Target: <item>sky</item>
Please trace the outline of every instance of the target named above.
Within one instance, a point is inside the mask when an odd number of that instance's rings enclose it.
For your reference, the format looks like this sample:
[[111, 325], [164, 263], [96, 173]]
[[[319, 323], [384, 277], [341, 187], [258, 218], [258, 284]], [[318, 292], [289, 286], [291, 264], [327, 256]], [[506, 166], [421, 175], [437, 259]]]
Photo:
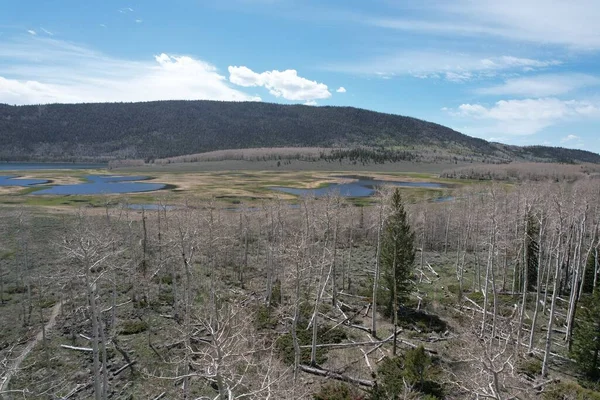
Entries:
[[181, 99], [199, 99], [270, 102], [292, 104], [350, 106], [414, 117], [443, 124], [471, 136], [516, 145], [546, 145], [600, 151], [600, 0], [421, 0], [417, 1], [381, 0], [143, 0], [0, 0], [0, 103], [21, 104], [124, 102]]

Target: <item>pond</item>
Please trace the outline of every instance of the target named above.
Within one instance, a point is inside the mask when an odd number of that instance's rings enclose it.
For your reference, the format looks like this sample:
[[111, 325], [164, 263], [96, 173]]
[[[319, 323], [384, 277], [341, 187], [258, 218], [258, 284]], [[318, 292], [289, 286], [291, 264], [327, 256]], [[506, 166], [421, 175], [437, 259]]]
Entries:
[[33, 179], [15, 179], [19, 177], [13, 175], [5, 175], [0, 177], [0, 186], [28, 186], [44, 184], [51, 182], [49, 180]]
[[34, 195], [84, 195], [107, 194], [114, 194], [135, 193], [159, 190], [167, 187], [167, 185], [159, 183], [143, 183], [138, 181], [148, 179], [148, 177], [142, 176], [120, 176], [98, 175], [89, 175], [85, 178], [89, 181], [79, 184], [59, 185], [31, 193]]
[[301, 196], [312, 195], [319, 197], [332, 193], [337, 193], [344, 197], [368, 197], [373, 195], [378, 187], [385, 186], [411, 187], [418, 188], [429, 188], [436, 189], [449, 187], [443, 183], [429, 182], [401, 181], [391, 181], [371, 179], [367, 177], [353, 176], [339, 176], [339, 178], [352, 179], [352, 182], [342, 183], [334, 183], [322, 188], [307, 189], [286, 187], [271, 187], [271, 189], [290, 194]]
[[78, 163], [14, 163], [0, 163], [0, 170], [4, 171], [13, 170], [40, 170], [73, 169], [102, 169], [107, 168], [107, 164]]

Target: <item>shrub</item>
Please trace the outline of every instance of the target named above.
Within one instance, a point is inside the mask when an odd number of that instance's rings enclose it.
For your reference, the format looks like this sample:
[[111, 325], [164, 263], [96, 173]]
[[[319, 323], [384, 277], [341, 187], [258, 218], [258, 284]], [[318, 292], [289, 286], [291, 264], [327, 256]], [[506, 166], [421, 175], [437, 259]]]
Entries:
[[22, 294], [27, 292], [27, 288], [25, 286], [21, 286], [17, 285], [18, 286], [10, 286], [6, 289], [6, 293], [9, 294]]
[[433, 361], [430, 356], [426, 353], [423, 347], [419, 347], [408, 351], [405, 355], [392, 358], [385, 358], [377, 370], [377, 385], [373, 388], [372, 393], [371, 400], [394, 399], [404, 395], [405, 391], [405, 381], [413, 386], [421, 392], [423, 398], [432, 399], [443, 398], [444, 395], [442, 386], [433, 380], [435, 373], [433, 369]]
[[281, 303], [282, 298], [281, 281], [278, 279], [276, 279], [273, 284], [271, 295], [270, 304], [270, 306], [275, 307], [279, 306]]
[[548, 386], [544, 391], [543, 396], [543, 400], [561, 400], [565, 399], [582, 400], [600, 400], [600, 392], [592, 390], [586, 389], [574, 382], [559, 382]]
[[318, 393], [313, 395], [314, 400], [364, 400], [366, 397], [354, 388], [346, 384], [342, 383], [329, 383], [320, 388]]
[[[276, 342], [276, 347], [284, 362], [288, 364], [293, 364], [295, 359], [295, 354], [293, 344], [293, 338], [291, 332], [280, 336]], [[347, 335], [343, 329], [339, 328], [331, 329], [327, 326], [320, 326], [317, 333], [318, 343], [339, 343], [346, 339]], [[306, 329], [308, 325], [302, 324], [298, 324], [297, 331], [298, 342], [300, 346], [310, 345], [312, 341], [312, 329]], [[316, 357], [317, 364], [323, 364], [327, 359], [327, 348], [317, 348]], [[304, 348], [300, 350], [300, 362], [305, 364], [310, 362], [311, 348]]]
[[371, 395], [371, 400], [379, 400], [396, 398], [404, 392], [404, 386], [403, 371], [404, 367], [402, 357], [385, 358], [381, 363], [377, 370], [377, 384], [373, 389]]
[[148, 329], [148, 325], [145, 321], [139, 320], [128, 320], [123, 322], [119, 333], [123, 335], [127, 335], [136, 334], [146, 331]]
[[260, 305], [256, 311], [255, 315], [254, 322], [256, 329], [261, 330], [266, 330], [275, 328], [277, 325], [277, 317], [273, 315], [273, 308], [269, 306], [264, 305]]
[[45, 309], [45, 308], [49, 308], [55, 305], [56, 304], [56, 300], [52, 298], [48, 298], [41, 300], [39, 303], [39, 307]]
[[421, 388], [427, 376], [428, 369], [431, 364], [431, 359], [428, 354], [426, 354], [423, 345], [406, 352], [405, 359], [405, 369], [404, 373], [408, 382]]
[[525, 360], [520, 363], [518, 367], [518, 372], [519, 372], [533, 378], [540, 375], [542, 370], [542, 364], [540, 360], [536, 359], [528, 359], [530, 360]]
[[477, 303], [483, 303], [484, 299], [484, 294], [478, 291], [474, 291], [474, 292], [468, 294], [468, 298], [476, 302]]

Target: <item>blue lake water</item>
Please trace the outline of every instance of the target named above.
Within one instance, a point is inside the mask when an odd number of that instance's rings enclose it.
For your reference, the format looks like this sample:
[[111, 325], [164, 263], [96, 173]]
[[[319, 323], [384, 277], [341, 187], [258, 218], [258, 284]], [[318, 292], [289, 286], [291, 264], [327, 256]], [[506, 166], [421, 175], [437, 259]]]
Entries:
[[159, 190], [165, 188], [166, 184], [154, 183], [145, 183], [136, 181], [148, 179], [146, 176], [119, 176], [97, 175], [86, 175], [88, 182], [79, 184], [61, 185], [54, 186], [50, 188], [34, 192], [33, 195], [84, 195], [107, 194], [114, 194], [135, 193]]
[[405, 181], [407, 182], [377, 180], [368, 178], [351, 176], [342, 176], [339, 178], [344, 178], [355, 179], [347, 183], [334, 183], [322, 188], [307, 189], [286, 187], [271, 187], [271, 189], [286, 193], [301, 196], [312, 195], [319, 197], [338, 192], [340, 196], [347, 197], [368, 197], [373, 195], [378, 187], [385, 186], [411, 187], [420, 188], [430, 188], [435, 189], [449, 187], [443, 183], [427, 182], [423, 182]]
[[102, 169], [107, 168], [107, 164], [76, 163], [0, 163], [0, 170], [4, 171], [13, 170], [45, 170], [68, 169]]
[[0, 186], [29, 186], [43, 184], [51, 182], [47, 180], [35, 179], [14, 179], [18, 176], [10, 175], [6, 175], [4, 176], [0, 176]]

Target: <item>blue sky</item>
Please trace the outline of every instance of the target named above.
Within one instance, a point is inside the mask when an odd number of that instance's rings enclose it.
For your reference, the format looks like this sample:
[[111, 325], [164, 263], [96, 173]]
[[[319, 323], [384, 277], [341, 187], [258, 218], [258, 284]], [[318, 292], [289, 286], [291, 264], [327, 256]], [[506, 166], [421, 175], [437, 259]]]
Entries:
[[166, 99], [205, 99], [351, 106], [416, 117], [444, 124], [469, 135], [516, 145], [542, 144], [600, 151], [600, 1], [596, 0], [475, 0], [367, 1], [262, 0], [80, 1], [5, 0], [0, 8], [0, 103], [23, 104], [161, 100]]

